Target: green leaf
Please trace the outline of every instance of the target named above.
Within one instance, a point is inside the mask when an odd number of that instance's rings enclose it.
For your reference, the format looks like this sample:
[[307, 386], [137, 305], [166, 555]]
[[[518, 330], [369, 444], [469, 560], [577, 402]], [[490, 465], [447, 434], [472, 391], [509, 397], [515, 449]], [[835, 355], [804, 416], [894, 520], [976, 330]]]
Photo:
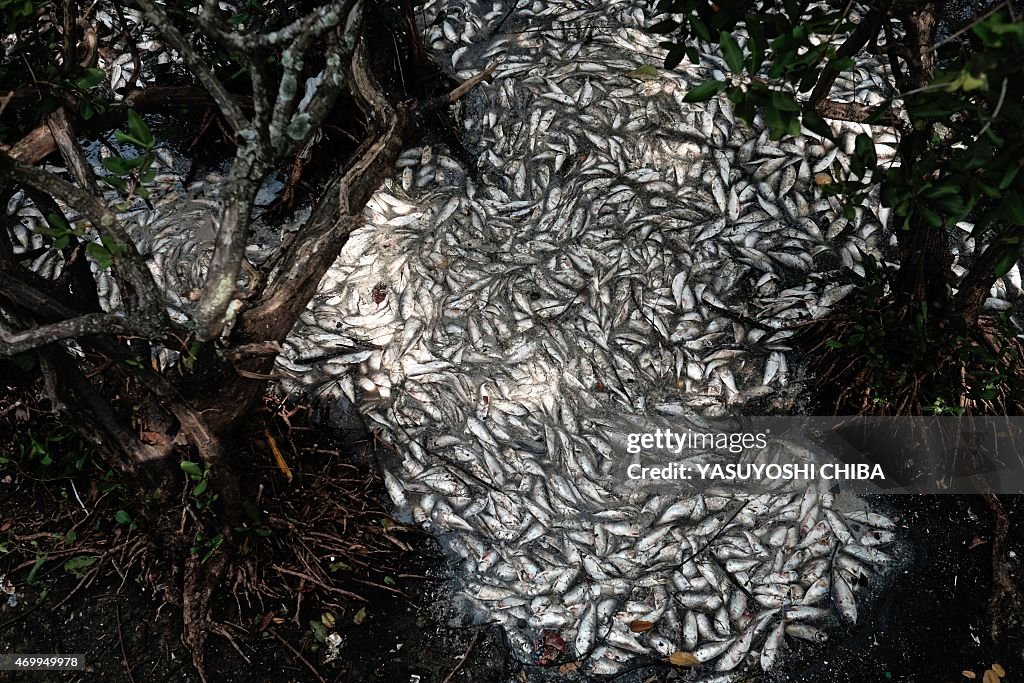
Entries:
[[729, 32], [721, 30], [719, 38], [724, 58], [731, 72], [735, 74], [740, 74], [743, 70], [743, 54], [742, 50], [737, 42]]
[[670, 49], [665, 59], [664, 66], [665, 70], [670, 70], [678, 66], [686, 55], [686, 47], [681, 45], [677, 45]]
[[717, 80], [711, 80], [703, 83], [690, 90], [684, 97], [684, 102], [700, 102], [709, 100], [726, 88], [728, 84], [726, 82]]
[[127, 114], [129, 129], [133, 137], [141, 142], [141, 146], [149, 148], [156, 142], [142, 117], [132, 109], [128, 109]]
[[763, 30], [760, 19], [753, 15], [747, 14], [745, 20], [749, 36], [747, 46], [750, 51], [750, 56], [748, 60], [748, 72], [753, 75], [759, 72], [763, 63], [765, 55], [765, 47], [766, 43]]
[[835, 141], [835, 135], [830, 125], [820, 116], [813, 112], [804, 112], [802, 116], [802, 125], [812, 132], [825, 138], [831, 140]]
[[821, 77], [818, 69], [808, 68], [799, 81], [796, 89], [801, 93], [810, 91]]
[[1000, 190], [1006, 190], [1013, 181], [1020, 170], [1023, 162], [1021, 161], [1013, 162], [1011, 161], [1007, 166], [1001, 178], [998, 186]]
[[865, 133], [859, 133], [855, 140], [855, 145], [853, 157], [851, 161], [851, 167], [857, 166], [856, 174], [860, 176], [864, 175], [865, 170], [869, 170], [874, 171], [877, 160], [873, 139]]
[[241, 506], [246, 515], [254, 522], [258, 524], [262, 519], [262, 515], [259, 509], [254, 502], [248, 499], [241, 499]]
[[773, 105], [778, 109], [782, 111], [786, 111], [795, 112], [800, 110], [800, 107], [791, 94], [776, 90], [772, 91], [771, 100]]
[[53, 227], [56, 230], [67, 232], [70, 231], [70, 227], [64, 218], [55, 212], [51, 212], [46, 214], [46, 219], [49, 225]]
[[75, 81], [75, 86], [82, 90], [88, 90], [94, 87], [104, 80], [106, 75], [104, 70], [99, 68], [88, 68], [83, 75]]
[[329, 634], [326, 628], [319, 620], [315, 621], [311, 620], [309, 623], [314, 636], [318, 642], [325, 643]]
[[132, 523], [132, 518], [127, 511], [122, 509], [123, 510], [118, 510], [115, 514], [115, 521], [120, 524], [125, 525]]
[[65, 562], [64, 567], [66, 571], [78, 577], [82, 577], [85, 569], [94, 565], [99, 560], [99, 556], [89, 555], [74, 556]]
[[946, 92], [953, 92], [959, 90], [966, 92], [988, 87], [987, 75], [983, 73], [979, 76], [976, 76], [965, 70], [958, 74], [956, 78], [949, 83], [945, 88]]
[[25, 582], [30, 585], [34, 584], [37, 573], [42, 566], [49, 558], [45, 555], [38, 555], [27, 576]]
[[660, 73], [657, 67], [648, 64], [625, 73], [625, 76], [642, 80], [653, 80], [659, 77]]
[[705, 23], [700, 19], [698, 15], [694, 13], [688, 17], [689, 22], [694, 31], [700, 39], [706, 42], [712, 42], [712, 37], [710, 31]]
[[99, 179], [105, 183], [116, 189], [123, 191], [127, 190], [127, 183], [123, 180], [114, 176], [103, 176]]
[[209, 480], [203, 479], [197, 483], [193, 490], [193, 496], [197, 497], [202, 495], [208, 488]]
[[106, 248], [99, 244], [95, 243], [89, 243], [86, 247], [87, 252], [95, 261], [101, 269], [106, 269], [111, 267], [113, 263], [113, 256]]
[[1024, 225], [1024, 203], [1019, 195], [1015, 193], [1006, 193], [1003, 198], [1003, 213], [1015, 224], [1020, 225]]
[[203, 473], [198, 464], [191, 461], [184, 460], [180, 462], [180, 468], [184, 472], [192, 477], [198, 478], [202, 478]]
[[855, 66], [855, 62], [852, 57], [847, 56], [843, 57], [836, 57], [830, 60], [830, 65], [838, 71], [846, 71], [851, 69]]
[[655, 23], [649, 27], [648, 31], [657, 34], [666, 34], [671, 33], [679, 27], [679, 23], [677, 21], [670, 19], [665, 19]]
[[118, 130], [114, 132], [115, 139], [122, 144], [128, 144], [140, 148], [145, 146], [142, 141], [128, 134]]
[[997, 277], [1003, 277], [1017, 262], [1020, 255], [1018, 250], [1013, 250], [1002, 254], [994, 269], [994, 275]]
[[933, 186], [921, 192], [921, 195], [929, 199], [937, 199], [944, 196], [957, 194], [961, 191], [958, 187], [951, 185], [940, 185], [936, 186]]
[[103, 158], [102, 164], [106, 170], [121, 176], [128, 175], [131, 171], [144, 165], [146, 161], [145, 157], [141, 156], [130, 158], [125, 158], [114, 156]]
[[927, 223], [933, 227], [941, 227], [943, 224], [943, 219], [939, 214], [924, 205], [919, 205], [918, 208]]

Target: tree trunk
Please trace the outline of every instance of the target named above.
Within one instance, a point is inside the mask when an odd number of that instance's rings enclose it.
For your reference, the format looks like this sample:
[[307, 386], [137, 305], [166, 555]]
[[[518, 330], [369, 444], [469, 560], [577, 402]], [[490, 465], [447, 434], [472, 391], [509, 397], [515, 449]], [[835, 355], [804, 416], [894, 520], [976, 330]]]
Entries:
[[[907, 230], [896, 230], [900, 264], [894, 287], [894, 296], [901, 308], [901, 317], [907, 320], [927, 303], [929, 310], [937, 311], [949, 308], [952, 257], [945, 228], [931, 227], [918, 212], [914, 212]], [[939, 8], [934, 2], [912, 3], [896, 12], [905, 29], [908, 52], [905, 87], [913, 89], [925, 87], [932, 82], [935, 70], [934, 41]], [[901, 164], [904, 174], [911, 176], [918, 172], [914, 164], [932, 136], [931, 125], [922, 128], [905, 131], [900, 147]]]
[[908, 230], [897, 231], [900, 265], [894, 285], [894, 298], [904, 309], [903, 314], [911, 314], [921, 309], [923, 303], [927, 303], [928, 309], [936, 311], [947, 309], [951, 292], [950, 281], [952, 258], [945, 229], [931, 227], [918, 215], [914, 215]]
[[[306, 226], [293, 243], [281, 247], [283, 256], [257, 294], [255, 304], [241, 313], [231, 335], [232, 346], [283, 343], [313, 296], [324, 275], [337, 258], [349, 235], [360, 223], [363, 208], [383, 181], [400, 153], [410, 118], [404, 105], [391, 105], [371, 72], [370, 61], [363, 48], [358, 48], [353, 59], [350, 80], [353, 95], [367, 123], [367, 138], [355, 153], [351, 162], [328, 182]], [[219, 372], [207, 382], [215, 391], [207, 394], [200, 411], [213, 431], [221, 435], [231, 432], [257, 404], [264, 393], [273, 368], [275, 356], [269, 354], [232, 363], [221, 363]]]

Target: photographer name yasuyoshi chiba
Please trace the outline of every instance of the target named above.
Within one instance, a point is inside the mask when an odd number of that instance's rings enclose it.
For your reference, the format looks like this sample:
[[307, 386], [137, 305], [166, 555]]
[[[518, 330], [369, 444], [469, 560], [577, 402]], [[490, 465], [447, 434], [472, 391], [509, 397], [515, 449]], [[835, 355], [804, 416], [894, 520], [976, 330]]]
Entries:
[[880, 465], [865, 463], [781, 463], [759, 464], [755, 463], [691, 464], [674, 462], [652, 467], [634, 463], [628, 466], [627, 475], [630, 479], [667, 480], [722, 480], [726, 481], [747, 480], [798, 479], [807, 480], [821, 479], [828, 480], [885, 480], [885, 475]]

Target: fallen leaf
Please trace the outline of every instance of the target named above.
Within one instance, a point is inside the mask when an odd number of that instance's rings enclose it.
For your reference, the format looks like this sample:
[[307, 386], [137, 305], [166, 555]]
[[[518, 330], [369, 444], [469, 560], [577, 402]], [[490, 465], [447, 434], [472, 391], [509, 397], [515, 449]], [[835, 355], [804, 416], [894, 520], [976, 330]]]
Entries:
[[644, 65], [636, 69], [625, 73], [627, 77], [635, 78], [641, 80], [656, 80], [659, 76], [659, 72], [658, 68], [652, 65]]
[[699, 664], [701, 662], [692, 653], [683, 651], [678, 651], [671, 654], [667, 659], [670, 664], [681, 667], [694, 666]]
[[274, 612], [267, 612], [263, 617], [257, 629], [258, 633], [264, 631], [270, 624], [274, 616]]
[[987, 539], [983, 539], [977, 536], [975, 536], [969, 545], [967, 549], [972, 549], [979, 546], [988, 543]]
[[292, 482], [293, 476], [292, 471], [286, 462], [275, 440], [268, 430], [264, 429], [264, 434], [270, 447], [278, 469], [285, 475], [288, 482]]
[[999, 683], [1000, 678], [993, 669], [989, 669], [984, 672], [983, 683]]
[[652, 621], [636, 620], [630, 623], [629, 627], [632, 632], [636, 633], [640, 633], [645, 632], [653, 628], [654, 624]]
[[968, 670], [964, 670], [963, 672], [962, 670], [962, 674], [965, 678], [972, 679], [976, 679], [976, 674], [972, 671]]
[[558, 670], [560, 674], [567, 674], [571, 673], [575, 671], [579, 668], [579, 663], [574, 661], [563, 664], [559, 666]]
[[324, 612], [321, 617], [321, 621], [325, 627], [329, 628], [333, 628], [335, 625], [335, 618], [333, 614], [329, 612]]
[[361, 625], [366, 617], [366, 609], [367, 608], [363, 607], [354, 615], [353, 619], [353, 623], [357, 625]]
[[142, 431], [140, 434], [140, 440], [149, 445], [164, 445], [168, 443], [166, 435], [157, 432], [147, 431]]
[[1000, 678], [1005, 677], [1005, 670], [999, 663], [994, 663], [991, 668], [996, 674]]
[[829, 185], [833, 183], [833, 179], [830, 174], [823, 172], [814, 175], [814, 181], [816, 185], [821, 186], [825, 185]]
[[310, 621], [309, 624], [312, 631], [317, 641], [324, 644], [328, 635], [328, 632], [324, 626], [318, 621]]

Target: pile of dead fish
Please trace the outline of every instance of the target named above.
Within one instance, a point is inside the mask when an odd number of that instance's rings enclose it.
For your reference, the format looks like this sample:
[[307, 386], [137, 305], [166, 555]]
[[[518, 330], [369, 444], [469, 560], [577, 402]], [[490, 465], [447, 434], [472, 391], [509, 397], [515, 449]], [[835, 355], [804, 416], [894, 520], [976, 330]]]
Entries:
[[[816, 486], [752, 493], [726, 489], [668, 493], [622, 481], [621, 424], [668, 416], [703, 430], [705, 421], [739, 409], [786, 411], [795, 396], [790, 323], [823, 315], [852, 288], [835, 275], [844, 270], [862, 273], [866, 254], [883, 261], [889, 246], [886, 211], [873, 204], [859, 209], [851, 221], [820, 191], [835, 163], [846, 169], [856, 133], [872, 133], [881, 159], [894, 156], [892, 132], [853, 125], [841, 130], [839, 146], [810, 134], [771, 141], [763, 127], [743, 125], [724, 98], [693, 106], [681, 100], [690, 87], [727, 70], [718, 54], [666, 73], [657, 39], [642, 30], [655, 19], [647, 2], [567, 0], [429, 1], [422, 7], [426, 42], [460, 79], [498, 62], [493, 82], [480, 85], [461, 102], [465, 151], [428, 145], [406, 150], [304, 315], [279, 362], [287, 391], [348, 398], [397, 455], [385, 467], [385, 482], [393, 500], [442, 537], [464, 568], [464, 590], [488, 616], [503, 624], [520, 658], [541, 663], [578, 658], [588, 674], [613, 673], [631, 658], [689, 653], [704, 675], [724, 680], [751, 666], [770, 671], [796, 641], [821, 642], [831, 622], [857, 620], [857, 591], [892, 562], [893, 521]], [[154, 200], [123, 213], [179, 319], [184, 319], [204, 276], [215, 229], [216, 178], [186, 182], [187, 168], [174, 155], [162, 155]], [[8, 206], [18, 253], [42, 247], [42, 214], [18, 193]], [[888, 89], [883, 68], [866, 59], [855, 79], [837, 82], [834, 98], [876, 102]], [[745, 456], [755, 462], [793, 456], [782, 441]], [[1019, 270], [1013, 269], [993, 297], [1019, 293]], [[265, 246], [251, 245], [249, 259], [257, 264], [281, 237], [266, 234]], [[63, 266], [50, 252], [33, 265], [51, 277]], [[691, 455], [728, 463], [736, 456], [711, 452]], [[116, 290], [107, 283], [103, 304], [116, 308]]]
[[[550, 0], [531, 3], [426, 3], [427, 18], [446, 12], [424, 35], [462, 79], [498, 61], [494, 82], [480, 86], [462, 103], [466, 152], [430, 145], [407, 150], [367, 210], [367, 225], [354, 234], [290, 340], [281, 364], [290, 390], [348, 397], [398, 455], [385, 469], [385, 482], [394, 501], [443, 538], [465, 568], [464, 590], [490, 618], [502, 622], [520, 658], [548, 664], [551, 642], [561, 643], [592, 674], [613, 673], [634, 657], [691, 653], [712, 676], [730, 676], [750, 666], [773, 669], [790, 638], [821, 642], [831, 619], [857, 620], [855, 589], [891, 562], [892, 521], [866, 510], [833, 505], [832, 495], [816, 487], [758, 495], [723, 490], [664, 495], [622, 482], [610, 415], [684, 415], [696, 425], [751, 401], [785, 406], [792, 378], [788, 323], [823, 315], [852, 288], [822, 271], [861, 268], [865, 253], [881, 260], [887, 247], [884, 210], [862, 209], [849, 221], [816, 189], [835, 162], [846, 166], [856, 132], [872, 132], [882, 158], [893, 153], [892, 133], [850, 126], [838, 146], [810, 135], [771, 141], [765, 131], [742, 124], [724, 98], [694, 106], [681, 101], [687, 89], [726, 68], [712, 53], [702, 65], [664, 72], [656, 39], [641, 30], [653, 20], [645, 3]], [[884, 79], [842, 84], [850, 98], [881, 97]]]

